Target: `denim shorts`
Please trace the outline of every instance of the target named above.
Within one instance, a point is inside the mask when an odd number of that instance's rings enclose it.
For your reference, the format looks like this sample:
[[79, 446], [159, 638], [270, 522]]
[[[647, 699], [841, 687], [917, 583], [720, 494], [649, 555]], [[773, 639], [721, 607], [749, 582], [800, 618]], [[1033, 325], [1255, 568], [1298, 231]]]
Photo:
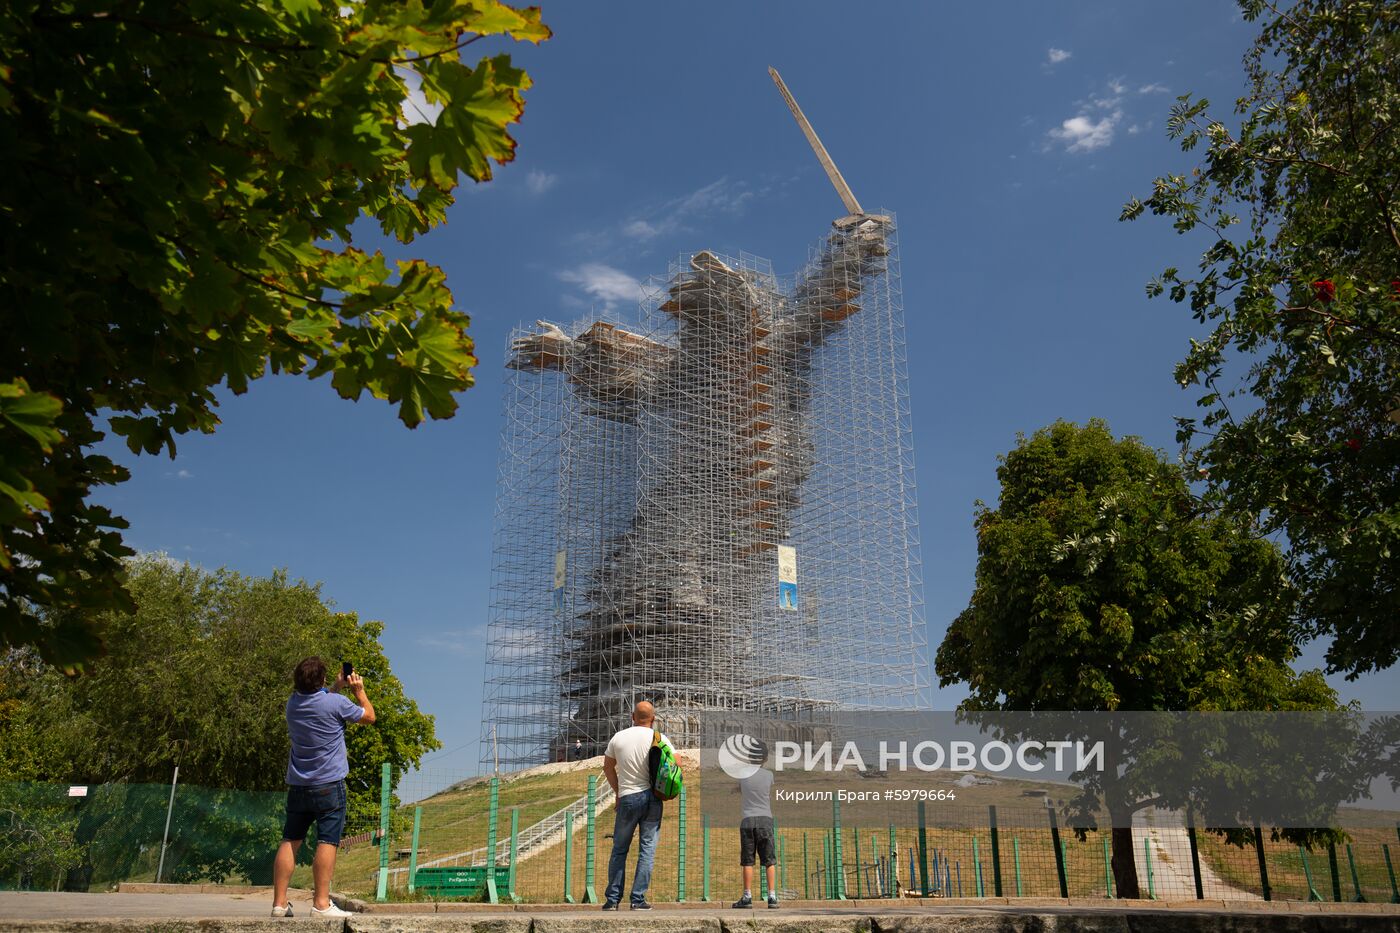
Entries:
[[310, 786], [289, 786], [283, 835], [284, 840], [301, 841], [306, 838], [310, 826], [314, 823], [317, 828], [317, 841], [321, 844], [339, 845], [345, 827], [347, 802], [345, 785], [342, 780], [334, 783]]

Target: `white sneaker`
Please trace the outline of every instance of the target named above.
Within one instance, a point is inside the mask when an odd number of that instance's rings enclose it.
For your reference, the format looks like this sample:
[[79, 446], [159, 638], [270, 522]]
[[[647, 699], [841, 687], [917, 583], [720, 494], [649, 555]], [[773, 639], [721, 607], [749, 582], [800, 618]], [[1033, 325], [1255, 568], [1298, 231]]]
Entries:
[[311, 912], [312, 918], [347, 918], [355, 915], [350, 912], [343, 910], [332, 902], [326, 909], [322, 909], [318, 908], [313, 905]]
[[289, 901], [286, 905], [275, 905], [272, 909], [272, 917], [277, 918], [289, 918], [293, 916], [293, 908]]

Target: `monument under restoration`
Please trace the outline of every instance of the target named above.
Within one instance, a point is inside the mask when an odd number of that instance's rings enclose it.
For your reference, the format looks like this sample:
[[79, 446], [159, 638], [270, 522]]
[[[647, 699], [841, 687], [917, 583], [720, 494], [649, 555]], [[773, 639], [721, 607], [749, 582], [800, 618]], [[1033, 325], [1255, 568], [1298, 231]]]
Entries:
[[483, 761], [513, 768], [558, 759], [578, 740], [595, 754], [640, 698], [656, 703], [662, 729], [682, 748], [694, 734], [697, 717], [744, 711], [810, 721], [833, 709], [927, 708], [929, 685], [903, 323], [894, 216], [863, 211], [775, 70], [770, 73], [847, 207], [798, 274], [779, 279], [764, 260], [700, 252], [673, 264], [631, 321], [588, 319], [564, 326], [543, 322], [510, 338], [495, 524], [483, 726]]

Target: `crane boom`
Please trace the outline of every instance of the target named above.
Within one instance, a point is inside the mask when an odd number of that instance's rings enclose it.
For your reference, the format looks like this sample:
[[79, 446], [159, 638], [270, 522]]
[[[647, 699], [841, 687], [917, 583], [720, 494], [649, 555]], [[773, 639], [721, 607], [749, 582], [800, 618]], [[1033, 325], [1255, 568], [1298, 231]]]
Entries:
[[770, 66], [767, 70], [796, 120], [849, 213], [853, 215], [861, 215], [865, 213], [838, 169], [776, 69]]

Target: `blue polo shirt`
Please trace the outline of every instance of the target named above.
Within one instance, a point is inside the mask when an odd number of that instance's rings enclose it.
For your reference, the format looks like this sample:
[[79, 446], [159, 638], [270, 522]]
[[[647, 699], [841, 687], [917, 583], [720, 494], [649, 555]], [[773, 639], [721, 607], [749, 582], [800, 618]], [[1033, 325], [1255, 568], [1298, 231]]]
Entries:
[[291, 744], [285, 782], [292, 786], [314, 786], [342, 781], [348, 774], [348, 761], [344, 734], [345, 724], [360, 720], [365, 710], [347, 697], [323, 689], [309, 694], [294, 692], [287, 702], [285, 713]]

